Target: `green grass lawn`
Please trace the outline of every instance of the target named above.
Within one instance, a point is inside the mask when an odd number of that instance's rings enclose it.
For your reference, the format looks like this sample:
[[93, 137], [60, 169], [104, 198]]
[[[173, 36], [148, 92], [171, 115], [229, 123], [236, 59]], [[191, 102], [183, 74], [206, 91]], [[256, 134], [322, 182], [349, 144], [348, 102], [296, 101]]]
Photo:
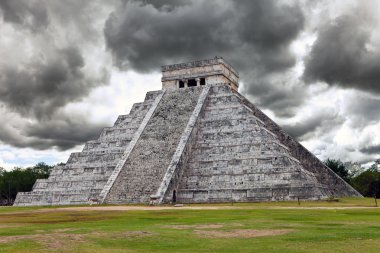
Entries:
[[[92, 210], [82, 211], [40, 207], [4, 207], [0, 208], [0, 252], [157, 252], [282, 252], [380, 252], [380, 208], [373, 208], [374, 203], [373, 199], [344, 199], [338, 202], [301, 202], [301, 209], [296, 202], [258, 203], [249, 203], [235, 204], [232, 210], [230, 204], [216, 205], [221, 209], [213, 210], [186, 210], [179, 208], [167, 210], [125, 211], [106, 211]], [[369, 208], [327, 209], [313, 209], [313, 207], [327, 207], [367, 207]]]

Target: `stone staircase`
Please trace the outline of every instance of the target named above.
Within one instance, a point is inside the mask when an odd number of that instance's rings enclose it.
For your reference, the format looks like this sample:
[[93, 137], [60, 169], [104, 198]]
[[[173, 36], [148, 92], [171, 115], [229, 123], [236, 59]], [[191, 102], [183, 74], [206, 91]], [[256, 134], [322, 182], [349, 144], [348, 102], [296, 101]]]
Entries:
[[163, 91], [148, 92], [144, 102], [134, 104], [129, 114], [119, 116], [113, 126], [104, 128], [98, 139], [87, 142], [81, 152], [76, 152], [71, 154], [66, 164], [62, 166], [60, 165], [54, 167], [48, 179], [40, 179], [36, 181], [32, 192], [19, 193], [15, 201], [15, 205], [19, 206], [36, 205], [61, 205], [89, 203], [89, 201], [97, 201], [100, 193], [104, 187], [114, 169], [130, 142], [134, 133], [140, 125], [147, 112], [150, 108], [155, 99]]
[[318, 182], [313, 174], [303, 169], [298, 160], [291, 156], [287, 147], [281, 144], [276, 135], [267, 129], [264, 123], [253, 115], [252, 111], [241, 102], [239, 97], [234, 94], [228, 85], [218, 85], [211, 88], [204, 110], [199, 123], [197, 135], [191, 151], [187, 165], [183, 167], [184, 172], [180, 181], [177, 193], [177, 202], [186, 203], [228, 202], [235, 201], [255, 201], [303, 199], [317, 199], [325, 197], [325, 187]]
[[160, 185], [179, 142], [181, 136], [197, 103], [202, 87], [194, 87], [181, 90], [166, 91], [152, 116], [146, 126], [134, 148], [131, 152], [118, 176], [105, 197], [105, 203], [149, 203], [151, 194], [155, 194]]

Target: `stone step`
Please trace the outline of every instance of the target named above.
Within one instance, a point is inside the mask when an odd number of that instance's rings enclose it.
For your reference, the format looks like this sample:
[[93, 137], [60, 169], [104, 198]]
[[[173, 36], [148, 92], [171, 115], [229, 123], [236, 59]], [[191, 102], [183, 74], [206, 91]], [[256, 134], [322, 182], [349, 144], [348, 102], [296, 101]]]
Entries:
[[101, 140], [91, 141], [85, 144], [83, 151], [100, 150], [106, 150], [116, 148], [127, 147], [131, 141], [131, 137], [129, 136], [117, 137], [112, 136], [105, 138]]
[[106, 203], [117, 203], [121, 202], [134, 203], [148, 203], [152, 194], [155, 194], [159, 187], [184, 130], [195, 107], [202, 89], [201, 87], [195, 87], [182, 90], [168, 91], [165, 93], [131, 153], [110, 190], [106, 198]]
[[119, 159], [122, 157], [123, 153], [120, 152], [116, 153], [105, 153], [95, 154], [91, 153], [87, 155], [82, 156], [81, 152], [76, 152], [71, 154], [67, 162], [67, 164], [78, 163], [86, 163], [84, 164], [95, 162], [105, 162], [114, 161]]
[[120, 149], [125, 150], [126, 146], [128, 145], [130, 141], [128, 140], [119, 140], [121, 141], [109, 142], [102, 142], [98, 141], [89, 143], [86, 144], [83, 149], [82, 152], [99, 152], [111, 150], [111, 151]]
[[116, 126], [122, 123], [122, 122], [129, 123], [131, 122], [131, 116], [128, 114], [124, 115], [119, 115], [117, 119], [114, 124], [114, 126]]
[[239, 142], [239, 145], [236, 145], [231, 142], [227, 142], [220, 145], [207, 145], [203, 143], [197, 143], [197, 146], [194, 146], [192, 152], [193, 156], [207, 154], [216, 154], [235, 153], [239, 153], [258, 152], [262, 151], [273, 152], [282, 152], [287, 151], [287, 148], [275, 141], [262, 142], [253, 142], [248, 140], [244, 142]]
[[47, 181], [49, 182], [40, 182], [36, 183], [36, 185], [33, 190], [38, 191], [49, 191], [51, 192], [69, 190], [88, 190], [95, 189], [102, 190], [108, 178], [102, 178], [102, 180], [89, 180], [86, 178], [82, 177], [82, 181], [81, 178], [65, 178], [64, 180], [60, 180], [55, 182]]
[[211, 203], [226, 202], [241, 202], [264, 201], [282, 201], [286, 200], [291, 201], [297, 200], [299, 197], [304, 198], [318, 200], [324, 197], [315, 187], [314, 185], [300, 185], [302, 186], [289, 188], [290, 187], [257, 187], [249, 189], [233, 189], [229, 188], [214, 190], [182, 189], [178, 190], [177, 199], [179, 203], [196, 203], [200, 201]]
[[156, 98], [158, 95], [162, 93], [162, 90], [157, 90], [155, 91], [150, 91], [146, 93], [145, 100], [143, 101], [147, 101], [148, 103], [148, 101], [153, 102]]
[[100, 190], [77, 190], [79, 191], [73, 190], [64, 190], [66, 191], [48, 192], [40, 191], [26, 192], [22, 192], [18, 193], [16, 200], [17, 205], [20, 206], [46, 205], [63, 205], [88, 204], [90, 199], [95, 199], [99, 196]]
[[113, 169], [114, 169], [115, 165], [109, 165], [107, 166], [89, 167], [79, 166], [76, 168], [72, 168], [68, 167], [64, 169], [56, 170], [54, 170], [51, 174], [51, 178], [55, 178], [57, 177], [59, 178], [63, 176], [68, 177], [68, 176], [72, 176], [74, 177], [78, 175], [82, 175], [85, 177], [92, 177], [96, 175], [102, 175], [112, 173]]
[[111, 136], [115, 137], [123, 135], [132, 137], [135, 132], [137, 128], [137, 127], [132, 128], [120, 127], [113, 127], [105, 130], [100, 137], [100, 139], [105, 139], [103, 138], [107, 136]]

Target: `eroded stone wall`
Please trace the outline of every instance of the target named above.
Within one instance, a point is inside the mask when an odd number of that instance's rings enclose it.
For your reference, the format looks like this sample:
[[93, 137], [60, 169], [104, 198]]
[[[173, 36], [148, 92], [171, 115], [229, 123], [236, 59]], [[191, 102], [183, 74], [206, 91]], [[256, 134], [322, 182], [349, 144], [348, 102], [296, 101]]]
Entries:
[[187, 203], [232, 202], [282, 200], [307, 199], [318, 199], [327, 197], [324, 185], [320, 184], [313, 174], [303, 169], [298, 160], [291, 156], [288, 149], [280, 143], [276, 136], [267, 129], [262, 121], [255, 117], [250, 109], [241, 103], [241, 99], [235, 95], [227, 85], [216, 85], [211, 88], [198, 128], [196, 139], [190, 153], [188, 163], [182, 167], [184, 171], [178, 189], [177, 201]]
[[157, 95], [163, 91], [155, 91], [153, 92], [148, 92], [144, 102], [134, 104], [128, 115], [120, 115], [113, 126], [104, 128], [100, 136], [97, 140], [87, 142], [84, 147], [82, 152], [72, 153], [65, 166], [55, 166], [52, 171], [48, 179], [40, 179], [36, 181], [32, 192], [19, 193], [15, 201], [15, 205], [21, 206], [32, 205], [57, 205], [80, 204], [88, 203], [92, 200], [97, 201], [99, 195], [118, 162], [122, 156], [131, 139]]
[[105, 203], [149, 203], [151, 195], [155, 194], [160, 185], [174, 153], [178, 145], [181, 136], [197, 103], [202, 87], [194, 87], [184, 89], [169, 91], [165, 93], [155, 111], [122, 169], [105, 200]]
[[303, 146], [287, 133], [283, 130], [272, 120], [260, 110], [240, 94], [238, 92], [234, 92], [241, 100], [245, 105], [251, 109], [253, 114], [265, 123], [266, 128], [275, 133], [279, 141], [285, 146], [289, 149], [291, 155], [298, 159], [301, 163], [304, 168], [314, 174], [319, 182], [325, 184], [329, 192], [328, 193], [329, 196], [343, 197], [346, 196], [356, 196], [361, 197], [360, 193], [359, 193], [330, 169], [326, 166], [315, 156]]

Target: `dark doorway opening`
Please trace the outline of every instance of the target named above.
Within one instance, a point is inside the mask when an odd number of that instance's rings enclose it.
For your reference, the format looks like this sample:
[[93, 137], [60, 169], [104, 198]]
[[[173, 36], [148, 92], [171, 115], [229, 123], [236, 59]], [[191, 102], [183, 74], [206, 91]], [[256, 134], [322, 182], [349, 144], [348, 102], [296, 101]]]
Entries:
[[179, 83], [179, 88], [184, 88], [184, 82], [180, 80]]
[[176, 190], [173, 190], [173, 194], [172, 201], [174, 203], [176, 203]]
[[195, 79], [189, 79], [188, 82], [188, 87], [192, 87], [197, 86], [197, 83]]
[[205, 85], [205, 78], [200, 78], [200, 85]]

